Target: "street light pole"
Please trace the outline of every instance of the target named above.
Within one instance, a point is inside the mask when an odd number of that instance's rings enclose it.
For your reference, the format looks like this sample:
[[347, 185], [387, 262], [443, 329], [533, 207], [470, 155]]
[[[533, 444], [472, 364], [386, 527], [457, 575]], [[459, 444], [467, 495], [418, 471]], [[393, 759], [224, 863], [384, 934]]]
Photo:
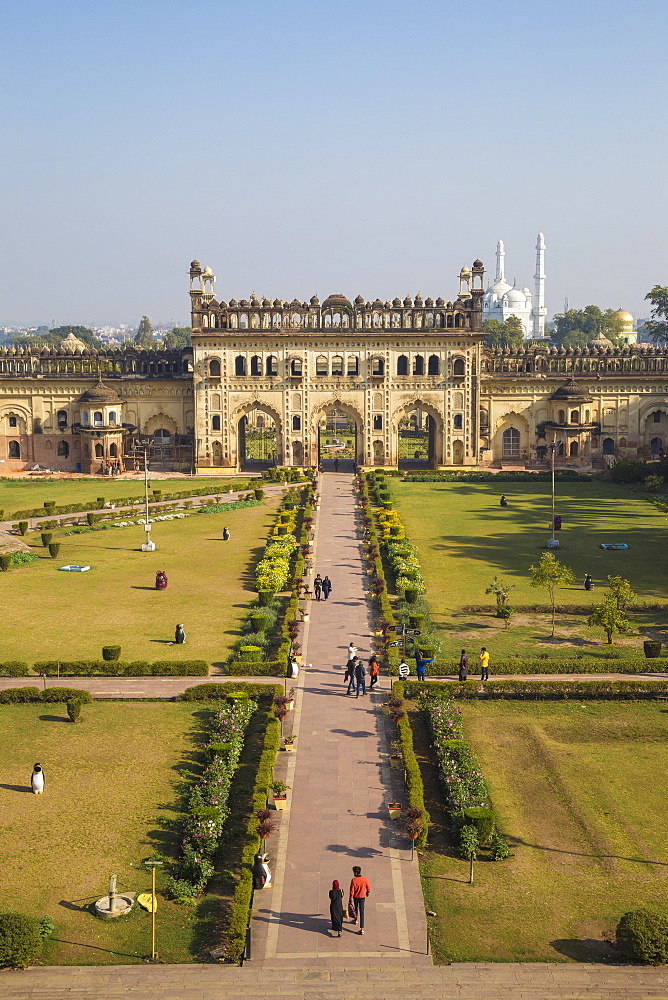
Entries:
[[148, 454], [146, 446], [144, 452], [145, 494], [145, 519], [144, 528], [146, 535], [145, 543], [142, 546], [142, 551], [146, 551], [150, 552], [154, 551], [156, 547], [151, 538], [151, 528], [149, 516], [148, 481]]
[[548, 549], [554, 549], [559, 548], [559, 543], [555, 538], [555, 463], [556, 441], [556, 430], [550, 447], [551, 451], [551, 509], [552, 513], [551, 522], [551, 536], [548, 542]]

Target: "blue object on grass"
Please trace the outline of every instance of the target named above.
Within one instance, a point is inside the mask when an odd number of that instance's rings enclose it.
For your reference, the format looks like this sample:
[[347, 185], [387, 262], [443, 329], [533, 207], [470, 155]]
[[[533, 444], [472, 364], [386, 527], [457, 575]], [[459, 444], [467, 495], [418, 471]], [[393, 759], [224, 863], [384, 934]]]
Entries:
[[602, 549], [613, 550], [625, 550], [630, 547], [625, 543], [601, 543], [600, 546]]
[[81, 565], [71, 564], [59, 568], [60, 571], [85, 572], [92, 568], [88, 565]]

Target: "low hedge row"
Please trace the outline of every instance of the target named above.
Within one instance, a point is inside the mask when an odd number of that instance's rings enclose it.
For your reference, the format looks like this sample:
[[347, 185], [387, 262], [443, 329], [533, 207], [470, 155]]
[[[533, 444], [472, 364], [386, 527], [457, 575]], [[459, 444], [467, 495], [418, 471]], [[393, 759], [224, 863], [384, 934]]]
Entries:
[[[647, 659], [643, 658], [615, 659], [593, 659], [589, 658], [560, 660], [554, 659], [545, 660], [520, 657], [502, 661], [490, 660], [490, 671], [493, 676], [505, 675], [558, 674], [604, 674], [615, 673], [630, 674], [659, 673], [668, 672], [668, 658]], [[457, 675], [459, 670], [459, 660], [449, 661], [440, 659], [438, 663], [426, 665], [426, 675], [432, 677], [447, 675]], [[399, 665], [393, 664], [389, 671], [392, 676], [397, 676]], [[477, 660], [472, 658], [473, 662], [470, 666], [470, 674], [476, 674]]]
[[34, 703], [55, 703], [66, 702], [71, 699], [79, 700], [83, 704], [93, 703], [93, 698], [90, 692], [83, 690], [66, 687], [54, 687], [41, 691], [36, 687], [21, 687], [19, 688], [10, 688], [0, 691], [0, 704]]
[[[428, 681], [420, 682], [410, 680], [397, 689], [404, 692], [397, 697], [415, 698], [421, 693], [444, 694], [456, 699], [471, 700], [497, 699], [536, 700], [662, 700], [668, 698], [668, 680], [627, 681], [487, 681], [446, 682]], [[398, 686], [403, 682], [395, 682]]]
[[15, 677], [21, 677], [28, 676], [31, 672], [28, 663], [23, 661], [6, 661], [1, 663], [0, 664], [0, 676]]
[[427, 841], [429, 828], [431, 820], [425, 805], [423, 780], [417, 758], [415, 754], [411, 727], [407, 717], [400, 720], [397, 725], [398, 734], [403, 760], [406, 788], [408, 799], [408, 806], [421, 809], [423, 814], [421, 820], [423, 830], [415, 841], [416, 847], [424, 847]]
[[[427, 473], [408, 473], [402, 477], [402, 482], [524, 482], [549, 482], [551, 478], [551, 472], [521, 472], [501, 471], [497, 473], [480, 471], [476, 472], [442, 472], [435, 471]], [[555, 475], [555, 480], [566, 481], [589, 481], [593, 478], [591, 474], [581, 473], [570, 470], [556, 470]]]
[[[230, 916], [225, 944], [225, 956], [227, 961], [236, 963], [241, 961], [245, 950], [246, 930], [251, 910], [253, 895], [252, 870], [254, 856], [258, 849], [260, 840], [256, 831], [257, 823], [255, 811], [266, 808], [273, 775], [273, 768], [280, 745], [280, 724], [273, 713], [273, 700], [269, 700], [262, 707], [266, 714], [266, 726], [262, 749], [259, 759], [255, 777], [250, 811], [246, 819], [240, 876], [230, 910]], [[282, 694], [284, 689], [280, 686], [273, 686], [272, 691], [274, 696]]]
[[[91, 510], [102, 510], [106, 502], [113, 503], [116, 508], [141, 504], [145, 504], [145, 499], [143, 495], [117, 498], [112, 498], [108, 501], [104, 498], [77, 504], [60, 505], [56, 504], [17, 511], [11, 517], [15, 519], [27, 518], [84, 512]], [[153, 496], [149, 496], [149, 504], [183, 500], [190, 497], [207, 496], [219, 496], [232, 488], [236, 493], [253, 488], [252, 481], [248, 483], [235, 483], [233, 487], [226, 485], [225, 490], [212, 490], [210, 486], [171, 493], [163, 493], [159, 490], [153, 492]]]
[[34, 673], [52, 676], [207, 676], [209, 672], [209, 664], [203, 660], [159, 661], [134, 661], [130, 662], [97, 660], [63, 661], [50, 660], [36, 662], [33, 666]]
[[[657, 603], [645, 603], [639, 602], [626, 607], [628, 613], [643, 613], [647, 612], [668, 613], [668, 605]], [[593, 605], [574, 604], [572, 605], [555, 605], [555, 614], [591, 614]], [[517, 613], [529, 613], [552, 614], [551, 606], [535, 604], [526, 605], [512, 604]], [[497, 605], [464, 605], [461, 609], [465, 614], [488, 614], [496, 616]]]
[[232, 676], [268, 676], [275, 677], [284, 675], [287, 661], [287, 655], [284, 660], [251, 661], [247, 662], [239, 660], [235, 660], [227, 663], [223, 669], [225, 674]]
[[230, 681], [228, 682], [214, 682], [195, 685], [185, 689], [178, 699], [186, 702], [220, 700], [224, 699], [232, 692], [241, 690], [247, 693], [249, 697], [255, 699], [272, 696], [276, 693], [282, 693], [282, 686], [279, 692], [277, 686], [272, 684], [259, 684]]

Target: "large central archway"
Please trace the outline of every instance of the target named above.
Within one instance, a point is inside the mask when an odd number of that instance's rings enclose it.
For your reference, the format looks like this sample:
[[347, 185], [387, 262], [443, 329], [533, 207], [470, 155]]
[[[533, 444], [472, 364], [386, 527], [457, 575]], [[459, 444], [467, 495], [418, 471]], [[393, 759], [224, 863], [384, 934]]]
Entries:
[[335, 399], [315, 407], [311, 417], [311, 464], [322, 465], [326, 471], [336, 469], [352, 471], [355, 464], [364, 464], [364, 439], [362, 414], [351, 404]]
[[394, 428], [393, 441], [393, 460], [399, 468], [414, 468], [425, 467], [434, 468], [444, 463], [444, 450], [443, 417], [436, 407], [418, 398], [405, 404], [395, 411], [393, 423]]

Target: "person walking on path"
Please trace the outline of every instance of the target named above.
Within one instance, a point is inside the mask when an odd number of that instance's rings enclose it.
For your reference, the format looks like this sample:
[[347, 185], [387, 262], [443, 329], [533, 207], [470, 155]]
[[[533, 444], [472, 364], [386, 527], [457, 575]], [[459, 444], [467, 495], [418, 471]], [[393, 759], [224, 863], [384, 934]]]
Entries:
[[356, 657], [347, 663], [345, 679], [349, 680], [348, 681], [347, 695], [351, 694], [355, 686], [355, 669], [358, 661]]
[[319, 602], [321, 598], [322, 583], [323, 583], [321, 576], [318, 573], [314, 581], [314, 590], [316, 601]]
[[371, 890], [369, 882], [362, 874], [361, 867], [355, 865], [352, 870], [353, 872], [353, 877], [350, 884], [350, 889], [349, 896], [359, 918], [360, 926], [360, 934], [364, 935], [365, 917], [365, 900], [370, 894]]
[[329, 577], [326, 575], [322, 582], [322, 590], [325, 601], [327, 601], [332, 589], [332, 584]]
[[430, 663], [434, 662], [435, 657], [428, 659], [424, 658], [421, 650], [417, 649], [415, 650], [416, 672], [418, 681], [424, 681], [426, 669], [426, 666]]
[[343, 922], [343, 892], [337, 879], [332, 882], [332, 888], [329, 892], [330, 908], [330, 915], [332, 930], [336, 932], [338, 937], [341, 937]]
[[349, 664], [357, 658], [357, 648], [354, 644], [353, 640], [351, 639], [348, 646], [347, 651], [347, 663]]
[[356, 697], [359, 698], [360, 692], [360, 688], [361, 686], [363, 696], [366, 696], [365, 669], [363, 661], [358, 658], [355, 663], [354, 674], [356, 682]]
[[459, 664], [459, 676], [458, 678], [460, 682], [466, 681], [468, 674], [468, 657], [465, 649], [462, 649], [461, 652]]
[[482, 647], [480, 655], [481, 675], [481, 681], [486, 681], [489, 677], [489, 662], [490, 656], [485, 647]]
[[379, 674], [379, 666], [376, 654], [372, 653], [368, 662], [368, 670], [370, 677], [370, 689], [373, 689], [378, 680]]

